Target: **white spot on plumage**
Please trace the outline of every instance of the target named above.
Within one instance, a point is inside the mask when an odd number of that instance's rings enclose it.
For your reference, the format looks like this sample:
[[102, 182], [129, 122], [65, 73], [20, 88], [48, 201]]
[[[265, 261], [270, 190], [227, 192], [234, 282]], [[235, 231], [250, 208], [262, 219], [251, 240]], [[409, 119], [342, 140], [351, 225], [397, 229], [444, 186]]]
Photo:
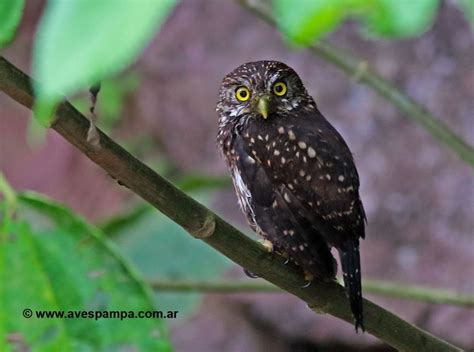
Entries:
[[280, 155], [280, 151], [277, 149], [275, 149], [273, 154], [277, 156]]
[[316, 152], [312, 147], [308, 147], [308, 148], [307, 152], [309, 157], [312, 158], [316, 157]]
[[345, 181], [344, 180], [344, 176], [343, 175], [339, 175], [338, 180], [341, 182]]
[[293, 131], [291, 130], [288, 131], [288, 136], [290, 140], [295, 140], [296, 138], [296, 137]]
[[305, 142], [301, 141], [300, 142], [299, 140], [298, 145], [301, 149], [305, 149], [307, 146]]

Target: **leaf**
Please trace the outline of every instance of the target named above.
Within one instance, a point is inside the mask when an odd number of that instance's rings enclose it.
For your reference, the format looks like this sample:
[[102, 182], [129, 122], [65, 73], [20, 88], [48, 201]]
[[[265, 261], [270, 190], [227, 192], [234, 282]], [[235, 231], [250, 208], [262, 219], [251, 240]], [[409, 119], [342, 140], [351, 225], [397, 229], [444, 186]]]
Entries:
[[24, 6], [24, 0], [9, 0], [5, 1], [0, 1], [0, 49], [6, 46], [13, 39], [21, 19]]
[[273, 7], [278, 26], [283, 34], [293, 43], [301, 45], [308, 45], [336, 28], [344, 20], [348, 18], [355, 18], [364, 23], [364, 32], [373, 36], [400, 38], [416, 36], [426, 30], [432, 22], [439, 6], [439, 0], [419, 0], [415, 1], [403, 0], [334, 0], [330, 1], [320, 0], [302, 0], [298, 1], [284, 0], [273, 0]]
[[362, 17], [366, 20], [366, 28], [369, 33], [378, 36], [401, 38], [412, 37], [418, 35], [427, 30], [433, 21], [437, 12], [439, 5], [439, 0], [419, 0], [415, 1], [401, 0], [378, 0], [373, 3], [379, 5], [373, 7], [373, 11]]
[[33, 67], [35, 75], [40, 83], [34, 87], [40, 99], [59, 99], [60, 93], [66, 95], [90, 86], [108, 76], [119, 71], [132, 62], [145, 46], [162, 23], [175, 4], [175, 0], [149, 1], [145, 0], [135, 1], [131, 0], [99, 1], [92, 0], [72, 1], [50, 0], [47, 5], [39, 26], [34, 48]]
[[[201, 241], [193, 239], [178, 225], [156, 211], [148, 212], [137, 222], [128, 226], [115, 234], [114, 239], [122, 250], [144, 274], [147, 279], [152, 280], [169, 279], [184, 280], [208, 280], [216, 278], [232, 265], [228, 259], [218, 253]], [[184, 318], [195, 310], [201, 299], [202, 295], [198, 293], [180, 293], [156, 292], [156, 300], [161, 310], [176, 310], [180, 311], [178, 320], [169, 323], [179, 323]], [[206, 198], [200, 197], [202, 203]]]
[[9, 222], [7, 230], [2, 235], [0, 249], [0, 281], [7, 284], [0, 285], [0, 350], [7, 350], [7, 336], [18, 335], [33, 350], [64, 351], [87, 350], [122, 350], [126, 349], [167, 351], [171, 350], [163, 320], [156, 319], [54, 319], [24, 318], [21, 311], [27, 307], [34, 311], [47, 310], [80, 311], [146, 311], [155, 310], [151, 291], [130, 264], [121, 255], [115, 246], [104, 238], [103, 234], [67, 209], [39, 195], [32, 193], [23, 193], [18, 195], [20, 205], [19, 216]]
[[[57, 109], [59, 100], [57, 99], [46, 99], [38, 98], [34, 103], [33, 108], [33, 112], [34, 116], [39, 124], [44, 128], [49, 128], [54, 119], [56, 110]], [[36, 126], [35, 128], [40, 126]]]
[[289, 0], [273, 0], [273, 8], [279, 29], [284, 34], [295, 44], [304, 45], [308, 45], [316, 39], [333, 30], [343, 20], [346, 10], [341, 5], [341, 0], [326, 1], [320, 0], [301, 0], [297, 1]]
[[113, 218], [108, 219], [98, 226], [108, 237], [113, 236], [121, 232], [125, 229], [136, 224], [143, 219], [145, 215], [153, 211], [153, 208], [148, 204], [140, 204], [129, 212], [127, 213], [112, 217]]

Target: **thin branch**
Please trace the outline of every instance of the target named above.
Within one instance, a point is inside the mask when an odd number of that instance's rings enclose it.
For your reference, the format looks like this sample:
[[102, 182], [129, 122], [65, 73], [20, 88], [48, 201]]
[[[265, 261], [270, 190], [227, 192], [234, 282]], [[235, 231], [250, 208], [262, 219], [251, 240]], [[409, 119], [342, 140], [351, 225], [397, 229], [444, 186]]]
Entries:
[[[421, 301], [425, 303], [454, 305], [464, 307], [474, 307], [474, 296], [466, 294], [462, 294], [448, 290], [431, 288], [415, 285], [409, 285], [383, 281], [366, 279], [364, 282], [364, 292], [401, 299]], [[247, 281], [223, 280], [217, 281], [169, 280], [153, 280], [148, 282], [154, 290], [161, 291], [168, 291], [184, 293], [193, 292], [232, 293], [285, 293], [281, 289], [264, 281]]]
[[[356, 77], [358, 81], [366, 84], [384, 98], [395, 106], [408, 118], [420, 124], [437, 140], [452, 150], [463, 160], [472, 167], [474, 167], [474, 147], [464, 140], [454, 132], [438, 118], [429, 112], [425, 107], [402, 92], [379, 75], [368, 69], [365, 61], [354, 57], [324, 41], [319, 41], [307, 48], [320, 57], [348, 74], [352, 77]], [[259, 0], [237, 0], [238, 3], [258, 16], [274, 27], [276, 27], [276, 21], [272, 14], [271, 10], [267, 3]]]
[[[304, 280], [298, 269], [291, 265], [284, 265], [282, 258], [275, 254], [266, 252], [261, 246], [243, 234], [198, 202], [189, 197], [134, 157], [99, 130], [100, 139], [98, 147], [91, 146], [86, 140], [89, 124], [88, 120], [69, 103], [64, 101], [57, 109], [56, 118], [51, 127], [119, 182], [141, 197], [171, 219], [180, 225], [194, 237], [202, 240], [241, 266], [302, 299], [315, 311], [328, 313], [352, 324], [353, 321], [343, 286], [335, 282], [314, 282], [309, 288], [302, 288]], [[368, 300], [364, 300], [365, 323], [366, 331], [402, 351], [461, 351], [460, 349], [412, 325]], [[34, 101], [31, 80], [27, 75], [15, 67], [4, 58], [0, 56], [0, 89], [15, 100], [31, 109]]]

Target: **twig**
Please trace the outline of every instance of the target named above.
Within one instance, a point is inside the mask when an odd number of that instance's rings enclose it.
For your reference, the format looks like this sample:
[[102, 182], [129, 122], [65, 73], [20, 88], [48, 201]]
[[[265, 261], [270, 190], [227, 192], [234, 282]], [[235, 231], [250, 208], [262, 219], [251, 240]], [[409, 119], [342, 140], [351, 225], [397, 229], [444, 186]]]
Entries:
[[[51, 127], [119, 182], [147, 201], [164, 214], [187, 230], [193, 236], [202, 240], [241, 266], [300, 298], [316, 311], [328, 313], [352, 324], [352, 318], [343, 286], [335, 282], [315, 282], [308, 288], [303, 289], [304, 279], [299, 271], [293, 265], [284, 265], [282, 258], [275, 254], [269, 253], [254, 241], [244, 235], [205, 207], [182, 192], [122, 148], [100, 130], [100, 148], [94, 148], [86, 140], [89, 124], [88, 120], [69, 103], [65, 102], [60, 104], [56, 112], [56, 118]], [[366, 331], [402, 351], [460, 351], [460, 349], [412, 325], [368, 300], [364, 300], [365, 322]], [[34, 100], [30, 77], [0, 56], [0, 89], [15, 100], [31, 109]]]
[[[414, 285], [399, 284], [397, 283], [366, 279], [364, 282], [364, 292], [401, 299], [421, 301], [425, 303], [442, 304], [446, 304], [467, 307], [474, 307], [474, 296], [466, 294], [461, 294], [448, 290], [431, 288]], [[264, 281], [237, 281], [233, 280], [207, 281], [179, 280], [153, 280], [148, 282], [156, 291], [170, 291], [183, 293], [192, 292], [235, 293], [285, 293], [281, 289]]]
[[[352, 77], [356, 77], [358, 81], [366, 84], [399, 109], [408, 118], [420, 124], [437, 140], [452, 150], [463, 160], [472, 167], [474, 167], [474, 147], [468, 143], [455, 133], [438, 118], [433, 115], [423, 106], [399, 90], [379, 75], [367, 68], [363, 69], [365, 62], [352, 56], [322, 40], [308, 47], [309, 50], [348, 74]], [[276, 22], [269, 7], [265, 2], [257, 0], [237, 0], [238, 3], [260, 17], [272, 26], [276, 27]]]

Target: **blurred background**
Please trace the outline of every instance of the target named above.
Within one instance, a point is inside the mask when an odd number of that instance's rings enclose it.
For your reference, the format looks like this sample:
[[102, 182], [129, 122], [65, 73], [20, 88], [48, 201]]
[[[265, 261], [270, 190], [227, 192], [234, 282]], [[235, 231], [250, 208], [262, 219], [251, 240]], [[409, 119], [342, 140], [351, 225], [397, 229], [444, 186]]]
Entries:
[[[373, 91], [306, 50], [288, 46], [277, 31], [234, 2], [211, 0], [182, 1], [172, 13], [158, 34], [134, 64], [122, 74], [103, 82], [98, 108], [98, 125], [135, 155], [252, 237], [239, 208], [224, 162], [216, 147], [217, 118], [215, 110], [219, 85], [224, 75], [244, 62], [267, 59], [283, 61], [295, 69], [327, 118], [342, 134], [353, 152], [361, 181], [361, 196], [367, 212], [368, 226], [366, 240], [361, 243], [363, 277], [428, 286], [472, 293], [474, 272], [474, 179], [472, 169]], [[104, 231], [147, 280], [196, 280], [245, 279], [242, 269], [214, 251], [183, 233], [182, 229], [147, 207], [53, 131], [48, 131], [42, 141], [30, 119], [30, 112], [2, 93], [0, 99], [0, 169], [15, 189], [40, 192], [68, 206]], [[156, 307], [181, 311], [177, 319], [169, 322], [172, 343], [177, 351], [385, 351], [392, 350], [367, 334], [354, 334], [353, 327], [330, 316], [316, 315], [301, 301], [285, 293], [211, 294], [162, 292], [156, 290]], [[443, 1], [432, 28], [418, 38], [399, 40], [368, 39], [360, 34], [357, 22], [346, 22], [328, 37], [329, 41], [361, 58], [388, 80], [419, 102], [470, 143], [474, 143], [474, 41], [469, 24], [453, 1]], [[434, 305], [365, 294], [368, 298], [432, 333], [469, 349], [474, 348], [474, 316], [469, 309], [445, 305]], [[1, 53], [25, 72], [30, 73], [32, 43], [44, 3], [29, 1], [15, 41]], [[86, 112], [89, 105], [87, 95], [77, 95], [71, 99], [77, 107]]]

